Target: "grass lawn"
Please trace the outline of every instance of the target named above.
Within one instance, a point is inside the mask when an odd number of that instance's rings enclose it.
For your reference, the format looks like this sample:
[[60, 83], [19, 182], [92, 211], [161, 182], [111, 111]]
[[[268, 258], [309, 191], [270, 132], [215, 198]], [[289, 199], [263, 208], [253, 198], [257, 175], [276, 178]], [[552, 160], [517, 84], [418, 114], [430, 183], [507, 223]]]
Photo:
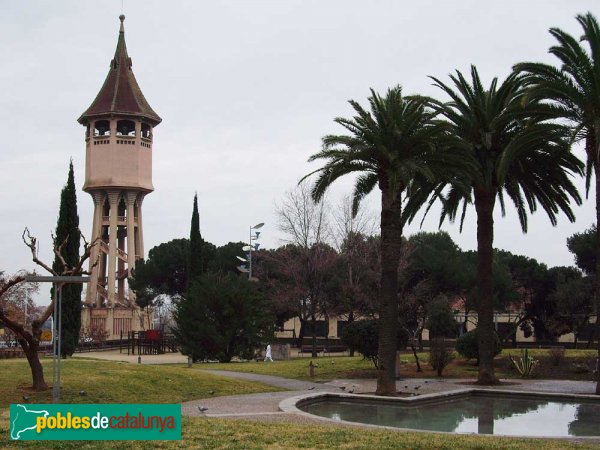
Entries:
[[[63, 360], [61, 366], [61, 382], [62, 386], [61, 399], [62, 403], [178, 403], [209, 396], [208, 391], [215, 390], [214, 395], [228, 395], [276, 391], [280, 389], [257, 383], [216, 376], [182, 367], [155, 365], [144, 365], [92, 360], [83, 360], [78, 358]], [[31, 385], [31, 377], [28, 363], [23, 359], [0, 360], [0, 407], [5, 407], [12, 403], [22, 402], [23, 395], [28, 395], [30, 403], [51, 403], [51, 390], [43, 392], [31, 392], [25, 388]], [[52, 360], [46, 357], [43, 361], [46, 382], [51, 386], [52, 380]], [[78, 395], [81, 390], [85, 390], [86, 396]]]
[[42, 441], [8, 441], [8, 417], [1, 417], [0, 422], [0, 448], [65, 449], [102, 449], [106, 448], [135, 449], [160, 448], [165, 449], [185, 448], [214, 449], [376, 449], [513, 449], [598, 449], [597, 444], [555, 440], [508, 438], [485, 436], [453, 435], [365, 429], [344, 426], [304, 425], [285, 423], [272, 423], [222, 419], [191, 418], [183, 417], [182, 441], [112, 441], [64, 441], [60, 442]]
[[[376, 378], [376, 373], [373, 365], [370, 360], [365, 360], [361, 357], [330, 356], [321, 356], [317, 358], [297, 358], [287, 361], [277, 361], [273, 363], [260, 361], [239, 362], [231, 363], [202, 363], [194, 365], [201, 369], [211, 369], [247, 372], [304, 380], [310, 380], [308, 366], [310, 361], [316, 364], [314, 381], [328, 381], [338, 378]], [[574, 363], [586, 363], [591, 368], [597, 354], [595, 350], [566, 350], [564, 362], [558, 367], [553, 366], [548, 358], [548, 350], [540, 349], [531, 349], [529, 355], [540, 360], [540, 364], [534, 373], [535, 378], [567, 379], [578, 380], [594, 380], [591, 371], [587, 373], [579, 373], [572, 368]], [[429, 364], [429, 355], [426, 351], [418, 353], [422, 371], [418, 373], [413, 353], [403, 352], [401, 356], [402, 365], [401, 370], [401, 377], [436, 377], [436, 373]], [[455, 353], [455, 359], [444, 371], [444, 377], [459, 378], [477, 378], [478, 367], [472, 361], [466, 361]], [[495, 361], [497, 376], [501, 378], [518, 378], [519, 376], [509, 359], [509, 354], [517, 358], [522, 352], [518, 349], [503, 350]]]
[[[297, 358], [285, 361], [266, 362], [256, 361], [224, 363], [198, 363], [193, 366], [199, 369], [210, 369], [236, 371], [278, 376], [299, 380], [326, 381], [342, 378], [353, 378], [359, 374], [363, 377], [377, 377], [372, 362], [361, 357], [354, 357], [337, 356], [333, 357], [303, 358]], [[311, 361], [315, 364], [315, 378], [310, 379], [308, 366]]]

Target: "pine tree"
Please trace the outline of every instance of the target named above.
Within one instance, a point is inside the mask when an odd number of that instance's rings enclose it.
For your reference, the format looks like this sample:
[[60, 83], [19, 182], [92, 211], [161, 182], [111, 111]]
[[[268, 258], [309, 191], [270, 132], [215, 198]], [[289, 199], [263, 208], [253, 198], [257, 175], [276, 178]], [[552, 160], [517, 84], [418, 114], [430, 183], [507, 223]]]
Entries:
[[[67, 184], [62, 188], [59, 214], [55, 234], [55, 245], [59, 245], [66, 241], [62, 251], [62, 255], [68, 265], [75, 265], [79, 259], [80, 234], [79, 227], [79, 220], [77, 212], [77, 201], [72, 160], [70, 163]], [[82, 285], [78, 283], [62, 286], [62, 336], [61, 353], [63, 357], [71, 356], [78, 345], [81, 322], [81, 301]], [[56, 272], [62, 272], [63, 268], [59, 259], [55, 257], [53, 268]], [[54, 289], [50, 294], [54, 296]], [[58, 319], [55, 324], [58, 328]]]
[[188, 288], [191, 284], [192, 280], [204, 271], [203, 264], [203, 257], [202, 252], [203, 242], [200, 231], [198, 206], [197, 197], [195, 193], [193, 205], [193, 211], [191, 223], [189, 254], [187, 280]]

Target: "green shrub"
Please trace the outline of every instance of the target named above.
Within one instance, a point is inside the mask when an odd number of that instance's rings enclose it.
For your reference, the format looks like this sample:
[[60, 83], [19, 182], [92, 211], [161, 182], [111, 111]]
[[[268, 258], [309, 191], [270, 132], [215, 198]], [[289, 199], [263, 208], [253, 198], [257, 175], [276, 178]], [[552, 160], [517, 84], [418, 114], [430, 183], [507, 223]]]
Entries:
[[435, 338], [430, 341], [429, 351], [430, 355], [430, 363], [433, 369], [436, 370], [438, 376], [442, 376], [443, 369], [453, 360], [453, 355], [451, 350], [446, 343], [444, 339], [440, 338]]
[[452, 309], [450, 307], [447, 297], [440, 295], [432, 300], [428, 308], [428, 314], [425, 326], [429, 331], [429, 335], [435, 337], [446, 337], [453, 338], [457, 335], [458, 324], [455, 319]]
[[[476, 359], [479, 364], [478, 339], [478, 333], [477, 328], [460, 336], [456, 341], [456, 350], [460, 355], [468, 360], [471, 359]], [[495, 343], [494, 356], [496, 356], [500, 353], [502, 349], [500, 341], [497, 335], [495, 333]]]
[[[378, 353], [378, 325], [376, 320], [360, 320], [349, 323], [343, 330], [340, 337], [343, 343], [351, 349], [355, 350], [361, 353], [365, 359], [370, 359], [377, 369], [378, 365], [377, 355]], [[405, 327], [399, 326], [397, 341], [397, 349], [405, 348], [408, 341], [408, 336]]]

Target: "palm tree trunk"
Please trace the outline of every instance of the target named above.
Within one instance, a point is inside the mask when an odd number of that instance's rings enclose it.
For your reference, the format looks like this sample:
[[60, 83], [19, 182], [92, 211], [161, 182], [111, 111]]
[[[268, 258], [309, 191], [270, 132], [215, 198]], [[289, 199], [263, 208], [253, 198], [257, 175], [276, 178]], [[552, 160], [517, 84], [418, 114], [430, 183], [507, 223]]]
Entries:
[[382, 199], [381, 224], [381, 281], [380, 294], [378, 350], [378, 373], [376, 395], [396, 395], [396, 376], [395, 372], [398, 326], [398, 268], [400, 257], [402, 233], [401, 217], [401, 192], [393, 196], [389, 188], [381, 183]]
[[597, 357], [596, 364], [596, 378], [597, 382], [595, 392], [596, 395], [600, 395], [600, 177], [600, 162], [595, 154], [594, 170], [595, 174], [596, 200], [596, 228], [597, 236], [596, 259], [596, 275], [595, 279], [596, 285], [595, 293], [596, 319]]
[[493, 320], [493, 234], [494, 230], [493, 213], [495, 202], [495, 193], [481, 190], [475, 190], [475, 204], [477, 215], [478, 266], [478, 297], [477, 305], [478, 319], [479, 361], [478, 384], [487, 385], [497, 384], [497, 379], [494, 372], [494, 360], [495, 332]]
[[[348, 324], [351, 324], [354, 320], [354, 308], [351, 308], [348, 315]], [[349, 350], [349, 355], [350, 357], [354, 357], [355, 355], [355, 351], [354, 347], [350, 347]]]

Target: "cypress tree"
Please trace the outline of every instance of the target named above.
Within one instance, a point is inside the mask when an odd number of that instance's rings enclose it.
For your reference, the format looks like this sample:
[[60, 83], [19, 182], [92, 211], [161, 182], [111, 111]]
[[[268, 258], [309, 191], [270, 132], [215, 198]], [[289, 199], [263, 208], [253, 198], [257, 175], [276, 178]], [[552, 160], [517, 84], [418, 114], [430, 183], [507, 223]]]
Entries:
[[[79, 228], [79, 220], [77, 212], [77, 201], [72, 160], [71, 159], [67, 182], [61, 192], [60, 209], [55, 234], [54, 245], [59, 246], [67, 239], [62, 251], [62, 256], [67, 264], [71, 266], [75, 265], [79, 260], [80, 235]], [[82, 283], [62, 285], [62, 336], [61, 353], [63, 357], [71, 356], [78, 345], [81, 322], [81, 303]], [[53, 268], [59, 274], [63, 272], [64, 268], [58, 257], [54, 257]], [[54, 321], [58, 328], [58, 320]], [[50, 295], [54, 296], [53, 289]]]
[[197, 194], [195, 194], [193, 204], [193, 210], [191, 222], [189, 254], [187, 280], [187, 286], [189, 287], [193, 279], [199, 275], [204, 271], [203, 264], [202, 250], [203, 242], [200, 231], [198, 206], [197, 199]]

